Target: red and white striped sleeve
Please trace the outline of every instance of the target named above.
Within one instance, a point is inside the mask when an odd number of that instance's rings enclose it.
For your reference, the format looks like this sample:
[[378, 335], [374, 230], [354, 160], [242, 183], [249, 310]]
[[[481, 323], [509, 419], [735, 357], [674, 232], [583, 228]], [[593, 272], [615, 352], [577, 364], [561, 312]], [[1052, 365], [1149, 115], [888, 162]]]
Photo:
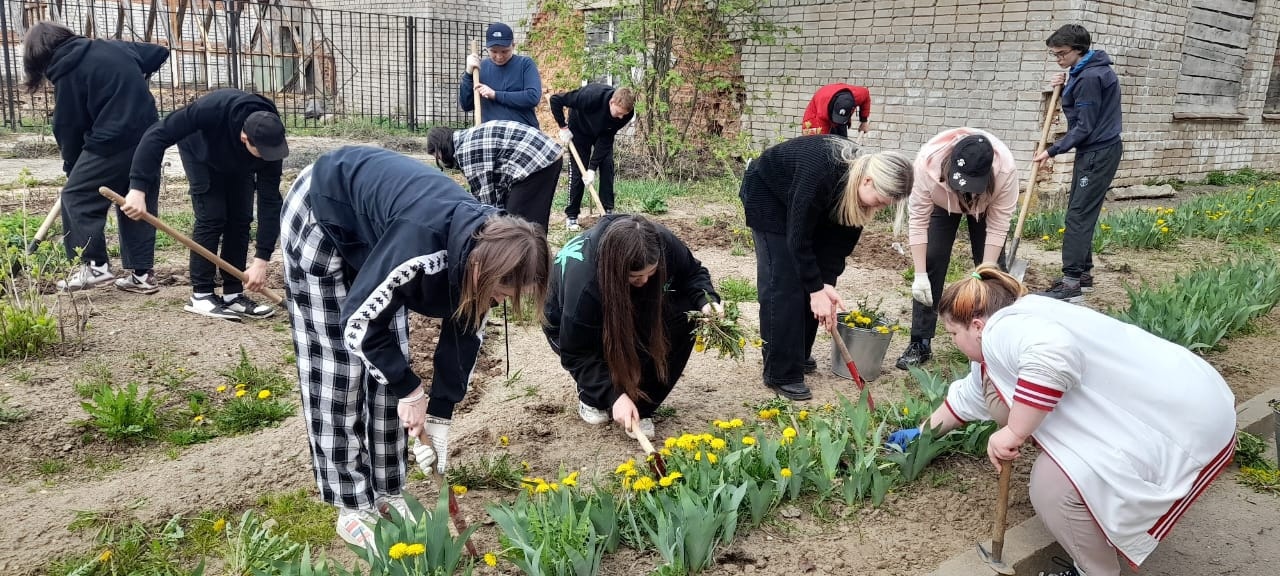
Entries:
[[971, 371], [969, 375], [954, 382], [949, 386], [947, 396], [943, 405], [955, 418], [963, 423], [974, 421], [982, 421], [991, 419], [984, 397], [980, 364], [971, 362]]
[[1084, 366], [1082, 354], [1073, 337], [1065, 328], [1053, 323], [1039, 323], [1023, 340], [1018, 356], [1017, 379], [1013, 401], [1047, 412], [1054, 410], [1067, 392], [1078, 385]]

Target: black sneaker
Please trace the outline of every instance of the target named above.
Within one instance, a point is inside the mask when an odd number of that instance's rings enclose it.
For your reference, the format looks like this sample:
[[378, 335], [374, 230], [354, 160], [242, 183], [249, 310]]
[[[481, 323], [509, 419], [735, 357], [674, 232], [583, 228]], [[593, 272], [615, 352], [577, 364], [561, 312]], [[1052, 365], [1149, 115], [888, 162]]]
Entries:
[[1086, 272], [1081, 275], [1080, 282], [1080, 288], [1082, 292], [1087, 293], [1092, 292], [1094, 288], [1094, 278], [1090, 273]]
[[1055, 282], [1048, 290], [1037, 293], [1037, 295], [1043, 296], [1072, 303], [1077, 303], [1082, 302], [1084, 298], [1081, 286], [1081, 280], [1073, 280], [1064, 277]]
[[265, 305], [257, 303], [242, 293], [230, 301], [224, 301], [224, 305], [225, 309], [231, 312], [245, 317], [258, 319], [270, 317], [274, 314], [275, 308]]
[[917, 366], [930, 360], [932, 355], [930, 342], [926, 341], [912, 341], [897, 361], [895, 365], [899, 370], [908, 370], [910, 366]]
[[230, 311], [223, 305], [223, 301], [221, 297], [215, 294], [210, 294], [198, 297], [193, 295], [189, 304], [185, 306], [183, 310], [208, 317], [233, 321], [240, 321], [240, 316]]
[[816, 360], [813, 356], [809, 356], [803, 363], [803, 374], [811, 374], [816, 373], [817, 369], [817, 364]]
[[1058, 556], [1050, 558], [1056, 566], [1062, 569], [1052, 572], [1040, 572], [1038, 576], [1080, 576], [1080, 572], [1075, 567], [1071, 561]]
[[809, 400], [813, 397], [810, 389], [802, 382], [782, 384], [774, 384], [765, 379], [765, 385], [779, 395], [789, 399], [799, 401]]

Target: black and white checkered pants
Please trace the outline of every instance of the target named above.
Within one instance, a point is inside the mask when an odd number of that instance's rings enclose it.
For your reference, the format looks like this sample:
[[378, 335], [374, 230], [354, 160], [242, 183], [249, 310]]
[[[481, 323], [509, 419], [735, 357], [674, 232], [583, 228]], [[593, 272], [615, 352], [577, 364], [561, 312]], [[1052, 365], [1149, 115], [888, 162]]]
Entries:
[[[308, 197], [311, 184], [311, 167], [305, 168], [291, 187], [284, 202], [280, 239], [283, 251], [286, 299], [292, 325], [304, 416], [307, 423], [315, 476], [323, 501], [347, 508], [374, 509], [378, 497], [400, 494], [406, 475], [406, 434], [397, 415], [397, 397], [367, 374], [362, 361], [345, 346], [339, 313], [352, 279], [345, 276], [343, 262], [335, 246], [316, 223]], [[400, 338], [402, 352], [408, 354], [407, 312], [401, 309], [393, 319], [392, 329]]]

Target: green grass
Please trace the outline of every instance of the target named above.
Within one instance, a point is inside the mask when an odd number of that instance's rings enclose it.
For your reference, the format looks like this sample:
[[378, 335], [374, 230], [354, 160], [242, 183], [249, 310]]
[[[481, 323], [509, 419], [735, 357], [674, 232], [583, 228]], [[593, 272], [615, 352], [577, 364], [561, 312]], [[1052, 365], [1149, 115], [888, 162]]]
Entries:
[[4, 396], [0, 396], [0, 428], [12, 424], [18, 423], [26, 420], [29, 416], [29, 412], [19, 408], [12, 407], [8, 405], [8, 398]]
[[327, 504], [310, 495], [304, 488], [296, 491], [268, 494], [259, 497], [255, 506], [261, 509], [266, 517], [276, 520], [282, 532], [287, 533], [293, 541], [315, 547], [328, 546], [333, 540], [337, 511], [335, 507]]
[[725, 301], [734, 302], [755, 302], [758, 298], [757, 286], [749, 280], [742, 278], [728, 276], [722, 278], [717, 289], [718, 293]]
[[470, 489], [493, 488], [507, 490], [519, 490], [522, 486], [522, 479], [524, 475], [524, 470], [521, 464], [511, 459], [510, 455], [505, 453], [496, 457], [484, 456], [476, 460], [461, 463], [453, 462], [447, 472], [446, 479], [449, 484], [464, 486]]
[[1204, 183], [1210, 185], [1225, 186], [1258, 184], [1258, 183], [1280, 179], [1280, 175], [1270, 172], [1254, 170], [1248, 166], [1234, 172], [1214, 171], [1210, 172], [1205, 178]]

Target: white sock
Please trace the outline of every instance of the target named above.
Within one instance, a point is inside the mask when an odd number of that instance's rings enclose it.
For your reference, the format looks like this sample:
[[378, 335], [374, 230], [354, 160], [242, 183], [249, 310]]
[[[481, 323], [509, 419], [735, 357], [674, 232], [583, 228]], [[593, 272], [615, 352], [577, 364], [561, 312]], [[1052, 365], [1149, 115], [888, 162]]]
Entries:
[[224, 303], [228, 304], [232, 303], [235, 299], [239, 297], [241, 293], [235, 293], [233, 294], [224, 294], [223, 297]]
[[208, 297], [213, 295], [213, 293], [193, 293], [192, 295], [194, 299], [200, 299]]

